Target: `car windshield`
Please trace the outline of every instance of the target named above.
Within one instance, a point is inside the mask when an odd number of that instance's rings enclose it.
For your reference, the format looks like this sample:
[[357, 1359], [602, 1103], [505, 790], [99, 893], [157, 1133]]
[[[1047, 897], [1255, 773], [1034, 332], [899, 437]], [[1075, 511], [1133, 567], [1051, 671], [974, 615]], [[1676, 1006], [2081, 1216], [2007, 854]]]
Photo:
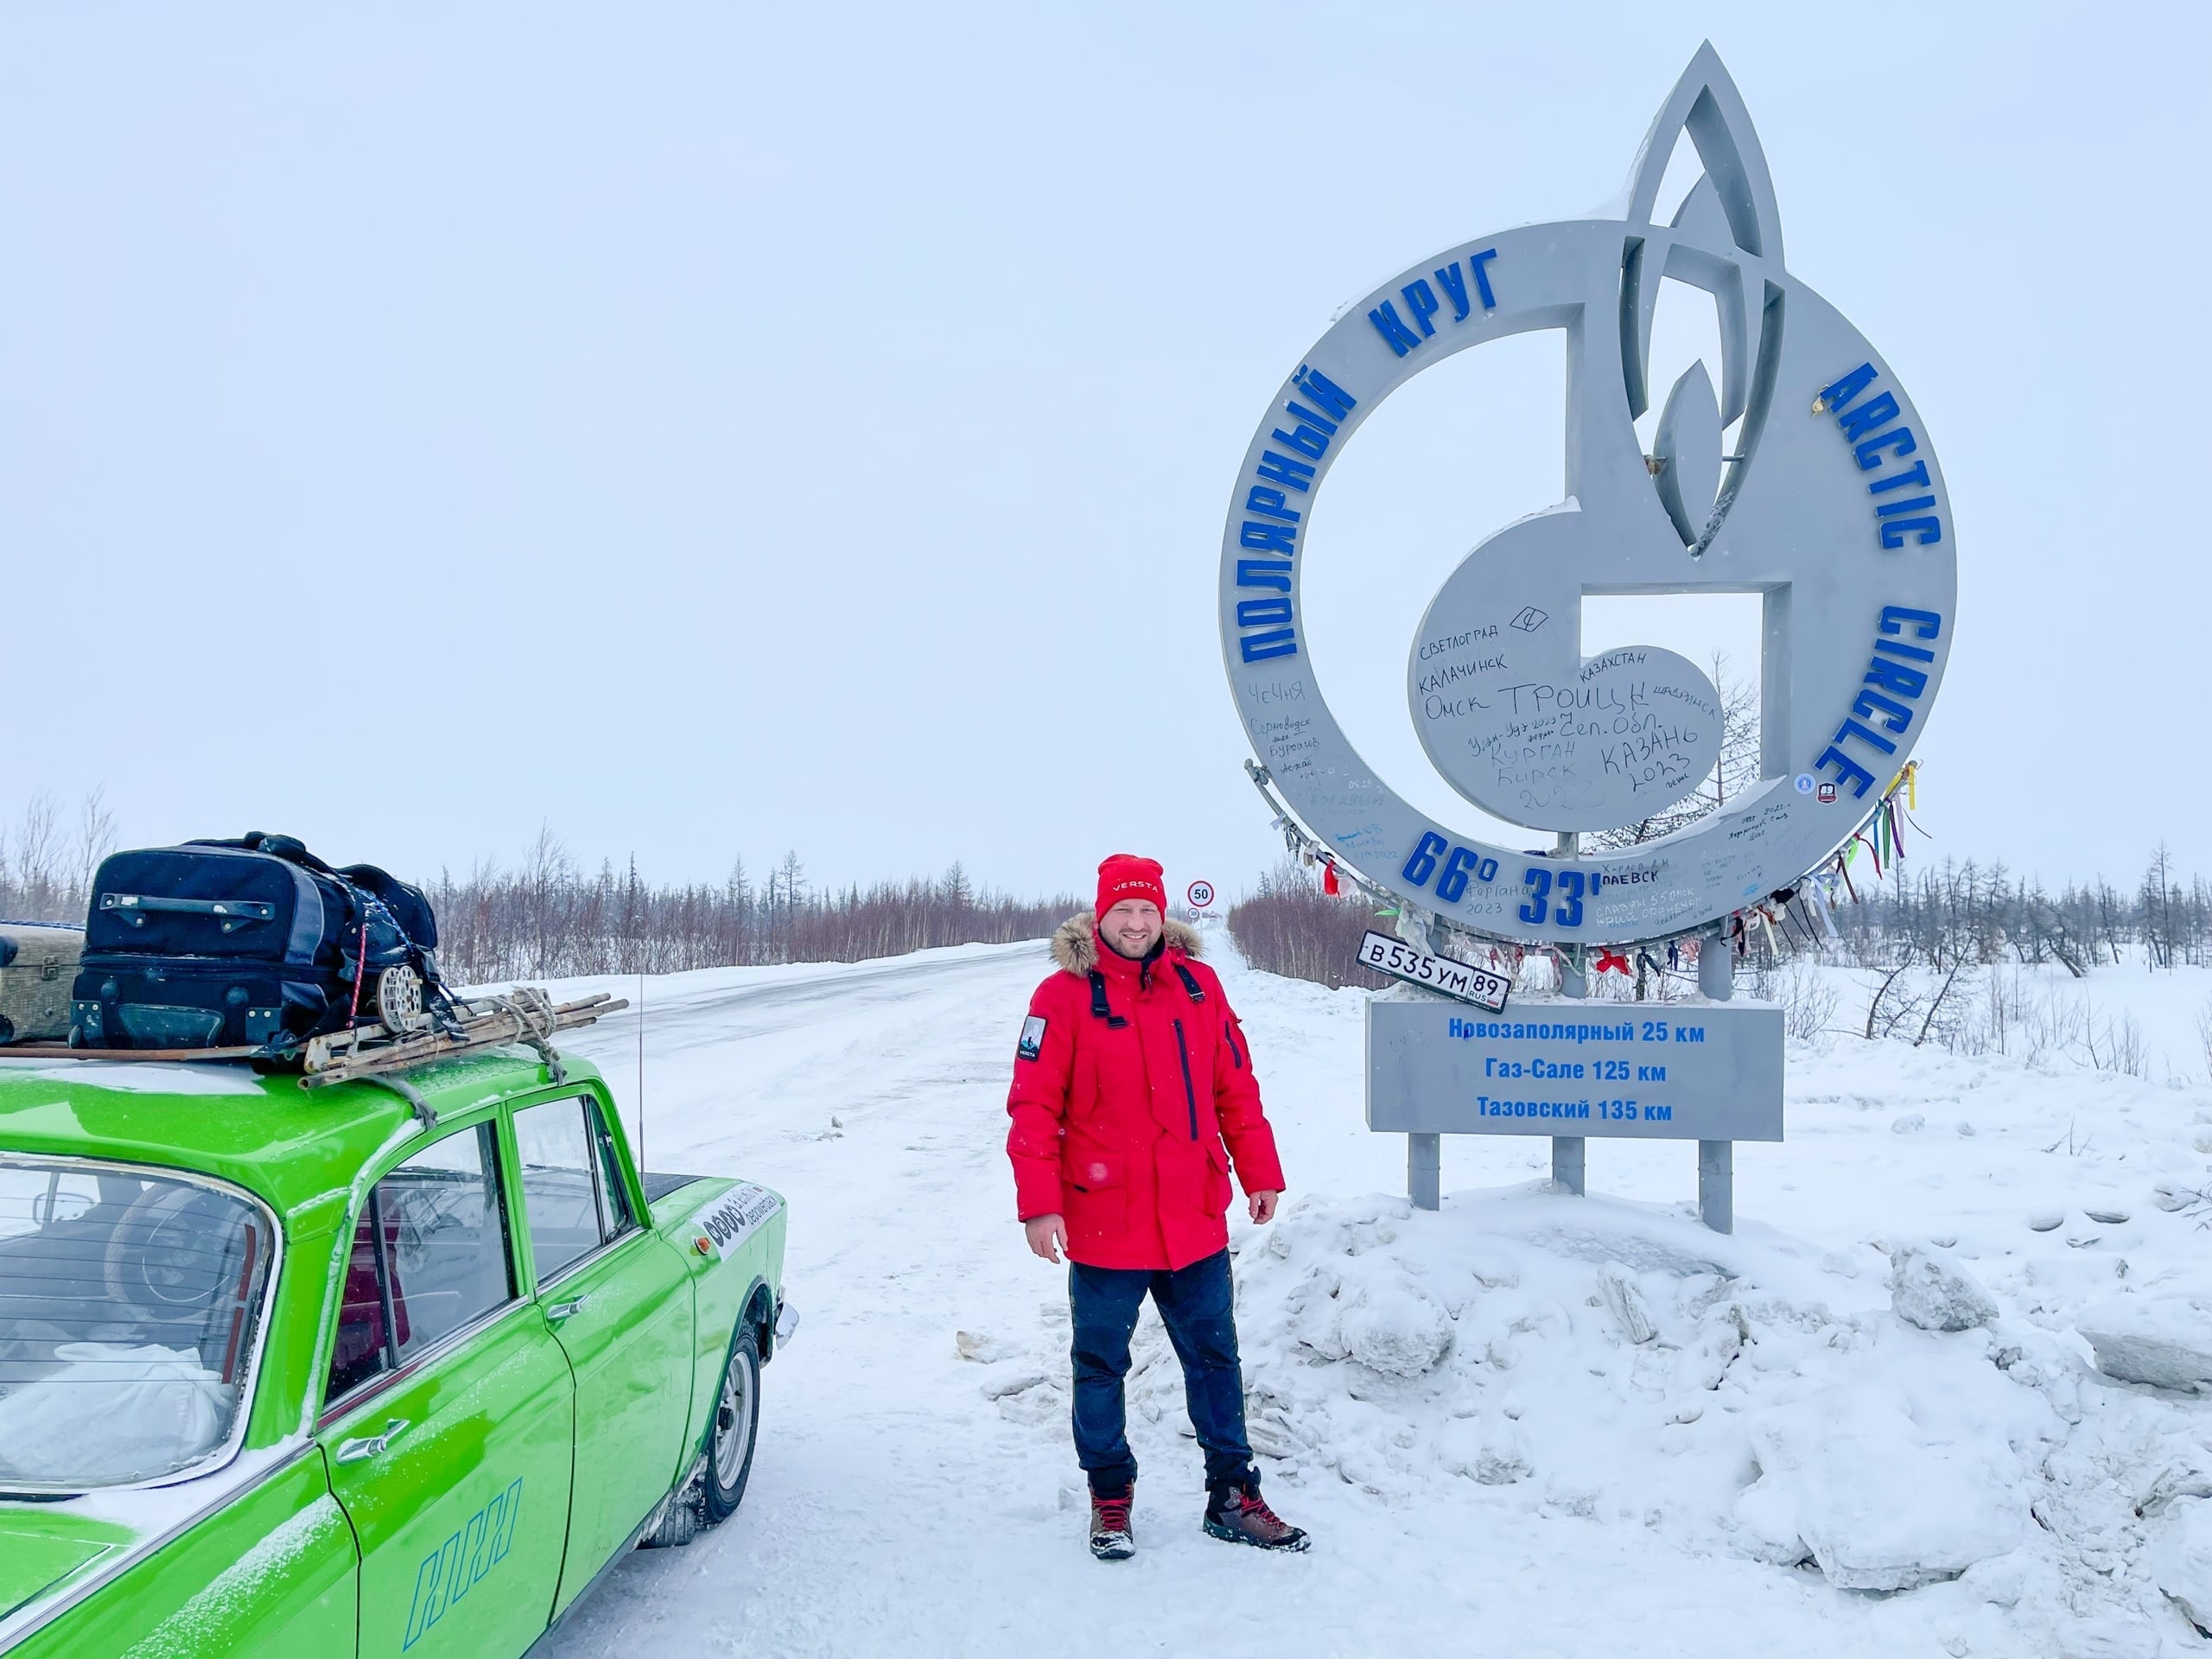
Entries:
[[275, 1237], [268, 1215], [243, 1195], [207, 1182], [125, 1166], [0, 1157], [0, 1489], [80, 1490], [151, 1480], [183, 1470], [226, 1445], [245, 1399]]

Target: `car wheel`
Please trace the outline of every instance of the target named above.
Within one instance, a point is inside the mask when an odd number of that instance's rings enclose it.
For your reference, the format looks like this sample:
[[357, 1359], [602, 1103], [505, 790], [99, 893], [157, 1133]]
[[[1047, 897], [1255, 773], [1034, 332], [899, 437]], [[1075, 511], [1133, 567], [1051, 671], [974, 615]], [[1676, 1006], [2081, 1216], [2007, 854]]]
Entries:
[[711, 1525], [727, 1519], [741, 1505], [748, 1479], [758, 1429], [760, 1372], [757, 1332], [749, 1319], [741, 1324], [727, 1363], [709, 1439], [704, 1498], [706, 1518]]

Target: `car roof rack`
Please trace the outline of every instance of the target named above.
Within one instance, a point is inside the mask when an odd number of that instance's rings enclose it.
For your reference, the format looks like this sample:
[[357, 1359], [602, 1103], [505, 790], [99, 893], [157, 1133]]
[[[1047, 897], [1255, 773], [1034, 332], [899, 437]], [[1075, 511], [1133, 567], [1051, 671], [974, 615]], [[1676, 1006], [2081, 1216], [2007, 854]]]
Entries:
[[393, 1032], [373, 1021], [314, 1038], [278, 1051], [264, 1046], [189, 1049], [98, 1049], [43, 1045], [0, 1046], [0, 1058], [200, 1063], [266, 1060], [299, 1064], [301, 1087], [312, 1090], [359, 1078], [402, 1071], [470, 1052], [519, 1045], [535, 1049], [556, 1083], [567, 1080], [565, 1066], [550, 1039], [557, 1032], [579, 1028], [629, 1007], [627, 1000], [603, 992], [558, 1005], [541, 988], [518, 985], [508, 994], [453, 1000], [449, 1009], [413, 1031]]
[[565, 1068], [550, 1039], [556, 1032], [582, 1027], [629, 1006], [628, 1001], [605, 992], [558, 1005], [542, 988], [518, 986], [508, 995], [453, 1001], [451, 1015], [420, 1031], [391, 1033], [379, 1025], [367, 1025], [311, 1039], [304, 1046], [302, 1087], [314, 1089], [362, 1077], [401, 1071], [454, 1055], [492, 1047], [521, 1045], [536, 1049], [557, 1083], [566, 1079]]

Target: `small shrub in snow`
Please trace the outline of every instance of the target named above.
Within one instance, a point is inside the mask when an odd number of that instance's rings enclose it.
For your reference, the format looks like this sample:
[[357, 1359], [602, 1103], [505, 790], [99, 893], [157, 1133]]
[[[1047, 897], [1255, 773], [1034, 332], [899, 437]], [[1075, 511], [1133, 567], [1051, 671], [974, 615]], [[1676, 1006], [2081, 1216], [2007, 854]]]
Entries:
[[1357, 963], [1356, 956], [1363, 934], [1378, 925], [1373, 903], [1356, 894], [1332, 898], [1319, 889], [1315, 874], [1294, 861], [1285, 861], [1262, 878], [1257, 893], [1235, 904], [1228, 913], [1230, 936], [1251, 966], [1270, 973], [1311, 981], [1333, 989], [1349, 985], [1380, 990], [1397, 982]]
[[1781, 974], [1777, 996], [1783, 1006], [1785, 1033], [1790, 1039], [1810, 1043], [1834, 1027], [1840, 995], [1830, 977], [1815, 963], [1793, 961]]

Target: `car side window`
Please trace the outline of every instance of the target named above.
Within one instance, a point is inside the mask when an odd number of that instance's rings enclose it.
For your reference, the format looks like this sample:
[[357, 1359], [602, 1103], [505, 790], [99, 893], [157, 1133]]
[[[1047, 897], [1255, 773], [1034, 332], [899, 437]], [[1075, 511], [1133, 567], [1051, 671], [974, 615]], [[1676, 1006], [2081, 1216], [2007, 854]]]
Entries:
[[638, 1224], [621, 1174], [620, 1163], [611, 1131], [596, 1102], [587, 1101], [586, 1106], [598, 1155], [597, 1166], [601, 1226], [608, 1237], [617, 1236]]
[[338, 1336], [325, 1396], [330, 1401], [409, 1360], [515, 1297], [506, 1215], [498, 1176], [498, 1143], [493, 1126], [487, 1123], [449, 1135], [408, 1160], [372, 1186], [356, 1228], [342, 1287]]
[[620, 1180], [611, 1136], [594, 1100], [579, 1097], [546, 1103], [517, 1111], [514, 1119], [531, 1252], [541, 1284], [637, 1225]]

